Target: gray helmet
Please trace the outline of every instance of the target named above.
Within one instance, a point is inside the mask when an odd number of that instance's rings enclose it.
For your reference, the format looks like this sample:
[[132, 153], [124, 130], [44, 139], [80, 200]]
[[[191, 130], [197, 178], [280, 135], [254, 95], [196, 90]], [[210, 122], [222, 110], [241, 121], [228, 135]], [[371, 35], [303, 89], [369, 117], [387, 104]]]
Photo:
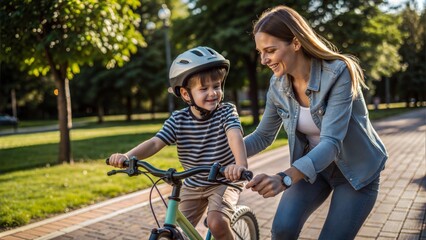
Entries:
[[198, 46], [198, 47], [188, 50], [178, 56], [173, 62], [170, 68], [169, 77], [170, 86], [169, 91], [178, 97], [180, 97], [180, 87], [185, 86], [188, 79], [192, 74], [216, 67], [222, 67], [226, 69], [226, 74], [223, 80], [222, 85], [223, 86], [230, 67], [230, 62], [226, 59], [223, 56], [213, 49], [208, 47]]

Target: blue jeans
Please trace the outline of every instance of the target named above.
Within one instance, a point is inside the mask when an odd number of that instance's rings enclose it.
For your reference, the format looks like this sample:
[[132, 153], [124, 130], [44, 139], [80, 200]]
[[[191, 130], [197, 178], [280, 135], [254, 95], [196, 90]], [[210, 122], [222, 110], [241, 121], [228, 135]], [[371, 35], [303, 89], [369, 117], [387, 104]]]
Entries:
[[295, 184], [283, 193], [275, 215], [272, 227], [272, 239], [280, 240], [297, 239], [305, 222], [309, 217], [327, 198], [333, 191], [329, 211], [319, 238], [328, 240], [337, 239], [335, 240], [354, 239], [359, 230], [371, 211], [377, 198], [379, 187], [379, 177], [363, 188], [357, 191], [350, 185], [336, 165], [333, 163], [320, 173], [316, 181], [312, 184], [303, 180]]

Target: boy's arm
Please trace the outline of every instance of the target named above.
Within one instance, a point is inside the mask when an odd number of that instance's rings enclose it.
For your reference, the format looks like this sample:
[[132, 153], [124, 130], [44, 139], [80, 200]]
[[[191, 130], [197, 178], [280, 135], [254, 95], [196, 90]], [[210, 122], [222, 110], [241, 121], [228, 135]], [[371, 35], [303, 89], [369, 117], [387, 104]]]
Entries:
[[113, 166], [122, 168], [123, 166], [123, 162], [133, 156], [134, 156], [139, 159], [145, 159], [155, 154], [167, 145], [159, 138], [154, 136], [150, 139], [143, 142], [126, 153], [124, 154], [119, 153], [113, 154], [110, 157], [109, 164]]
[[236, 163], [234, 166], [230, 166], [226, 168], [225, 173], [225, 177], [233, 181], [239, 180], [242, 171], [248, 167], [246, 151], [242, 134], [241, 130], [238, 128], [231, 128], [233, 129], [229, 129], [226, 133], [228, 139], [229, 145], [234, 156]]
[[150, 139], [143, 142], [126, 153], [127, 156], [130, 157], [134, 156], [139, 159], [145, 159], [155, 154], [167, 145], [159, 138], [155, 136]]

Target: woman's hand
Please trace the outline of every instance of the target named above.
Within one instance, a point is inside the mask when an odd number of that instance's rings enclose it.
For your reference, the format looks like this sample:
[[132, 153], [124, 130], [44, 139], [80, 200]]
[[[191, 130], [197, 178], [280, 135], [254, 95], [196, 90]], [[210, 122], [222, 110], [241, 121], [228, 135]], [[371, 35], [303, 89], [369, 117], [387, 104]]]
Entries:
[[109, 157], [109, 165], [110, 165], [114, 167], [123, 168], [123, 163], [125, 160], [129, 160], [129, 156], [128, 158], [127, 154], [117, 153], [113, 154]]
[[274, 175], [270, 176], [265, 174], [259, 174], [254, 177], [245, 187], [250, 189], [251, 187], [252, 191], [256, 191], [265, 198], [273, 197], [285, 190], [285, 186], [282, 184], [282, 180], [280, 176], [278, 175]]
[[242, 172], [247, 169], [244, 166], [233, 164], [229, 165], [225, 168], [224, 174], [227, 179], [231, 181], [237, 181], [240, 179], [241, 175]]

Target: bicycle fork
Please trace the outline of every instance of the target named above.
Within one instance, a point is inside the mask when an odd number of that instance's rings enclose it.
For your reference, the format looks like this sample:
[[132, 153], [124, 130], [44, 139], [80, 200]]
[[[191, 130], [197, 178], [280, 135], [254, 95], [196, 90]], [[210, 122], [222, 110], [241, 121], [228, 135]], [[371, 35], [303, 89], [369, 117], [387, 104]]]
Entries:
[[[169, 201], [168, 201], [165, 220], [163, 228], [156, 228], [152, 229], [151, 233], [150, 240], [154, 240], [158, 239], [163, 236], [172, 239], [184, 239], [180, 231], [177, 229], [176, 224], [180, 227], [187, 236], [192, 240], [203, 240], [203, 238], [181, 212], [178, 208], [180, 200], [177, 196], [179, 196], [180, 187], [178, 183], [177, 186], [173, 184], [172, 194], [168, 197]], [[206, 239], [211, 239], [210, 233]]]

